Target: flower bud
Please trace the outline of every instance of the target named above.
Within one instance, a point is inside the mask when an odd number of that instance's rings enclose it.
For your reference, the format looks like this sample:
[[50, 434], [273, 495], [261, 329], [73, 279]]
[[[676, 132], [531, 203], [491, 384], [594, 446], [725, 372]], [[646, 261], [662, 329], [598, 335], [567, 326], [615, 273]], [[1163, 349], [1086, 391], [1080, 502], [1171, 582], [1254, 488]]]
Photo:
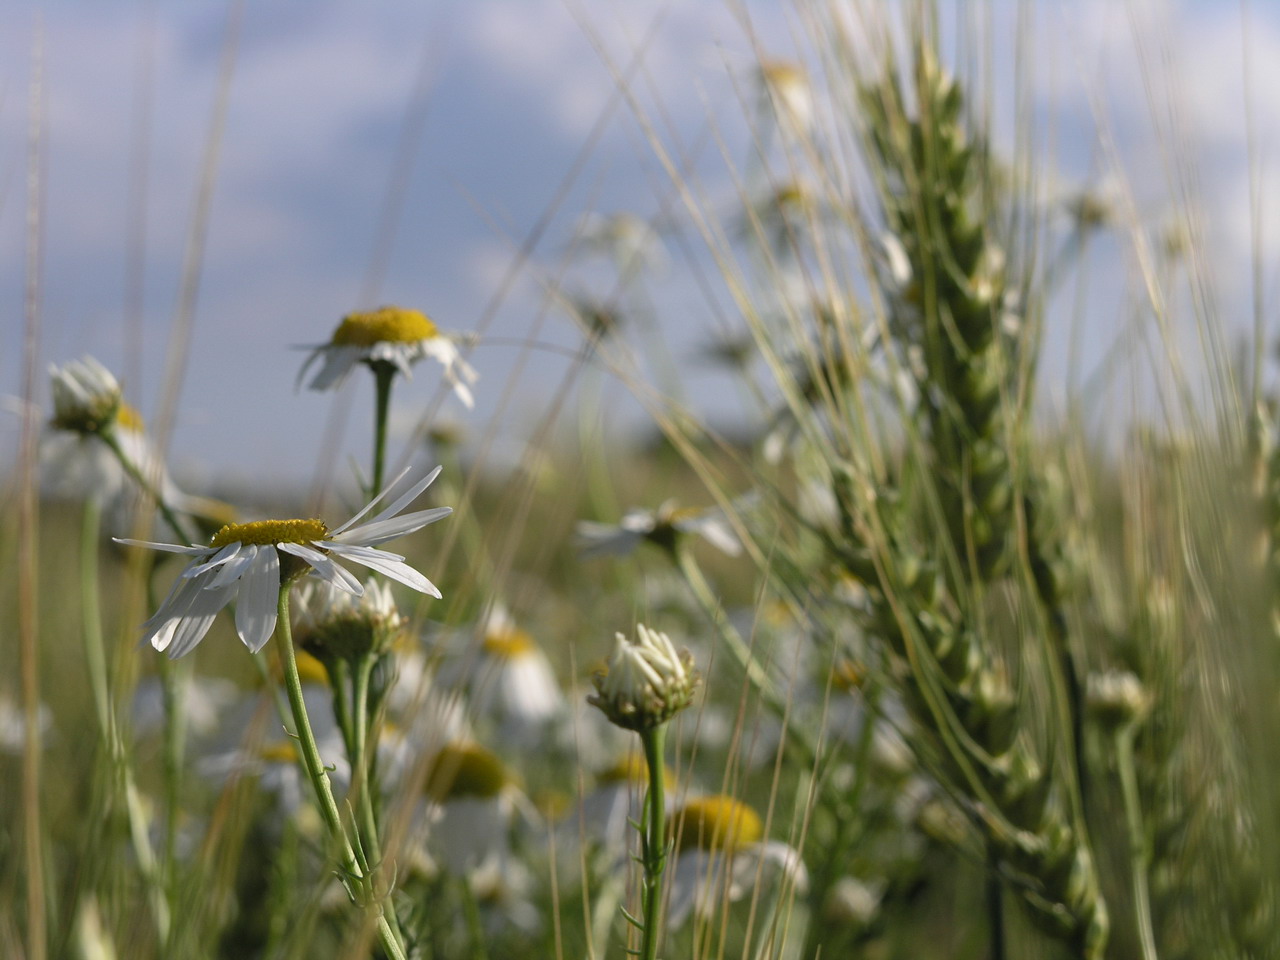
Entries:
[[699, 681], [699, 675], [687, 650], [677, 652], [668, 636], [662, 632], [650, 630], [642, 624], [637, 627], [637, 639], [631, 640], [621, 633], [616, 634], [617, 644], [605, 671], [593, 677], [597, 693], [587, 700], [597, 707], [617, 726], [639, 732], [660, 726], [689, 704]]

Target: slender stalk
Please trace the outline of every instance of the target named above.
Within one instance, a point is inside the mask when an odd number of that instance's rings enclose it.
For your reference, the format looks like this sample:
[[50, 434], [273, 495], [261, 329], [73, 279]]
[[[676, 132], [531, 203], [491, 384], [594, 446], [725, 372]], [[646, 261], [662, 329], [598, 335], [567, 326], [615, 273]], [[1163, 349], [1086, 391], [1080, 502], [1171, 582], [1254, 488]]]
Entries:
[[158, 661], [165, 720], [163, 751], [163, 769], [166, 811], [166, 829], [163, 853], [164, 874], [172, 892], [176, 896], [176, 882], [177, 846], [182, 772], [187, 724], [185, 711], [182, 707], [191, 673], [191, 660], [176, 661], [162, 656]]
[[[375, 805], [376, 793], [372, 772], [374, 755], [369, 746], [370, 711], [369, 706], [369, 688], [371, 676], [378, 659], [372, 655], [365, 655], [354, 665], [351, 716], [352, 730], [350, 759], [352, 770], [352, 782], [359, 809], [361, 842], [369, 868], [375, 871], [381, 863], [382, 853]], [[400, 931], [393, 905], [389, 897], [384, 902], [384, 912], [392, 928], [399, 937]]]
[[993, 844], [988, 843], [988, 852], [986, 868], [985, 893], [991, 960], [1006, 960], [1006, 946], [1004, 912], [1004, 885], [999, 872], [999, 855]]
[[376, 395], [375, 410], [373, 463], [371, 480], [370, 499], [382, 492], [385, 473], [386, 443], [390, 397], [396, 369], [391, 363], [379, 362], [372, 365], [375, 377], [375, 391]]
[[665, 831], [665, 744], [667, 725], [664, 723], [639, 733], [642, 743], [648, 768], [648, 791], [645, 802], [643, 830], [641, 840], [641, 855], [643, 872], [642, 893], [643, 926], [641, 949], [638, 956], [643, 960], [655, 960], [660, 937], [661, 879], [665, 869], [667, 846]]
[[[284, 668], [284, 681], [295, 724], [300, 756], [303, 768], [312, 785], [319, 808], [332, 842], [337, 847], [343, 869], [370, 899], [376, 896], [368, 873], [362, 868], [347, 834], [306, 710], [291, 632], [289, 613], [290, 582], [281, 584], [278, 602], [276, 635]], [[378, 930], [379, 940], [391, 960], [405, 960], [405, 954], [384, 913], [379, 909]]]
[[1148, 882], [1149, 854], [1142, 821], [1142, 815], [1135, 768], [1133, 742], [1137, 727], [1130, 725], [1120, 730], [1116, 735], [1117, 763], [1125, 811], [1130, 853], [1132, 893], [1135, 915], [1143, 960], [1158, 960], [1153, 927], [1150, 896]]
[[139, 466], [132, 461], [123, 449], [113, 429], [104, 429], [97, 434], [112, 451], [123, 468], [155, 504], [163, 519], [180, 541], [190, 542], [191, 538], [189, 530], [162, 496], [162, 491], [156, 489], [150, 477], [146, 476]]
[[81, 599], [84, 648], [92, 695], [99, 725], [99, 731], [105, 742], [110, 743], [113, 728], [105, 652], [101, 623], [100, 597], [98, 587], [98, 556], [101, 521], [101, 503], [94, 497], [85, 500], [81, 530], [80, 561]]

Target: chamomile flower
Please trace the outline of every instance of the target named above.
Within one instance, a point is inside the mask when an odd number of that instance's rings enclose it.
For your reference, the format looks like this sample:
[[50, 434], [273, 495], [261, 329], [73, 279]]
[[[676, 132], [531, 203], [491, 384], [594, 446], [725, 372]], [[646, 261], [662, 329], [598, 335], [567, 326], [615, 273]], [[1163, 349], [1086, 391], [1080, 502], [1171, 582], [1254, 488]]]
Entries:
[[362, 594], [357, 595], [324, 581], [310, 581], [299, 586], [292, 604], [295, 640], [306, 650], [324, 661], [335, 658], [355, 660], [370, 652], [384, 652], [401, 636], [404, 621], [395, 603], [389, 584], [370, 576], [364, 581]]
[[549, 660], [530, 633], [518, 627], [504, 608], [496, 605], [484, 620], [478, 647], [470, 645], [456, 657], [453, 671], [446, 669], [442, 678], [466, 689], [472, 719], [488, 718], [497, 722], [504, 742], [519, 745], [540, 736], [548, 723], [558, 718], [565, 711], [565, 699]]
[[315, 362], [322, 361], [320, 368], [307, 385], [314, 390], [325, 390], [338, 386], [356, 364], [363, 363], [375, 370], [379, 364], [388, 365], [408, 377], [413, 364], [428, 356], [442, 365], [445, 379], [468, 409], [475, 405], [469, 385], [478, 380], [478, 373], [462, 357], [455, 338], [440, 331], [428, 317], [419, 311], [392, 306], [385, 306], [373, 311], [351, 313], [344, 317], [327, 343], [313, 347], [299, 373], [299, 380], [304, 379]]
[[[638, 835], [631, 827], [631, 821], [639, 821], [642, 815], [642, 802], [649, 782], [647, 761], [641, 753], [631, 750], [610, 766], [596, 773], [596, 786], [582, 798], [581, 828], [588, 841], [597, 844], [619, 862], [628, 852], [628, 844]], [[668, 767], [664, 772], [668, 792], [668, 803], [677, 790], [678, 781], [674, 772]], [[579, 828], [576, 822], [573, 826], [575, 831]]]
[[236, 600], [236, 633], [250, 650], [257, 653], [266, 643], [276, 628], [278, 594], [282, 583], [305, 572], [355, 596], [361, 596], [365, 589], [336, 559], [363, 565], [418, 591], [440, 598], [440, 592], [427, 578], [404, 562], [404, 556], [377, 549], [378, 545], [417, 530], [451, 513], [451, 507], [437, 508], [396, 516], [421, 494], [441, 471], [438, 467], [368, 522], [355, 524], [389, 492], [385, 490], [354, 517], [333, 531], [320, 519], [267, 520], [225, 525], [207, 544], [187, 546], [116, 538], [118, 542], [189, 556], [190, 561], [157, 612], [143, 625], [145, 642], [175, 658], [192, 650], [208, 632], [218, 611]]
[[814, 118], [813, 90], [804, 69], [797, 63], [781, 60], [770, 60], [762, 63], [759, 70], [759, 84], [763, 93], [771, 102], [780, 120], [788, 126], [789, 132], [802, 133], [810, 127]]
[[703, 916], [712, 913], [725, 901], [735, 902], [747, 896], [758, 879], [764, 879], [768, 870], [781, 871], [780, 882], [801, 893], [808, 885], [807, 872], [797, 850], [783, 842], [765, 840], [762, 819], [750, 806], [726, 795], [691, 798], [672, 817], [672, 833], [677, 853], [672, 869], [668, 919], [670, 927], [680, 927], [693, 911]]
[[677, 508], [675, 500], [667, 500], [655, 510], [635, 509], [628, 511], [616, 525], [580, 521], [576, 529], [583, 556], [630, 554], [643, 542], [648, 542], [672, 551], [681, 536], [690, 534], [701, 537], [729, 556], [738, 556], [741, 552], [741, 544], [719, 508]]
[[509, 836], [516, 813], [527, 805], [513, 775], [496, 755], [479, 744], [469, 741], [456, 741], [445, 745], [433, 759], [425, 785], [428, 847], [448, 871], [456, 876], [488, 872], [508, 862], [511, 856]]

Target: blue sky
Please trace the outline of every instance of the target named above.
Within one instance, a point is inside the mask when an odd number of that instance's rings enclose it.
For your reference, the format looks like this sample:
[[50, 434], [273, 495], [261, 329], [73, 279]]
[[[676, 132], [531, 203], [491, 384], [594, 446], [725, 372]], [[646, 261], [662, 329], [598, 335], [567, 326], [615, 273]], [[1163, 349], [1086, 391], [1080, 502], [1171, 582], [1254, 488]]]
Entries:
[[[517, 246], [547, 208], [614, 86], [582, 23], [599, 34], [614, 58], [625, 59], [662, 8], [657, 2], [478, 0], [472, 3], [248, 3], [242, 19], [186, 376], [182, 385], [172, 457], [179, 468], [303, 483], [313, 475], [332, 398], [293, 390], [300, 345], [324, 340], [345, 311], [390, 302], [424, 309], [445, 329], [474, 330]], [[0, 10], [0, 355], [0, 395], [19, 393], [26, 213], [25, 166], [33, 51], [41, 37], [47, 151], [41, 356], [43, 365], [90, 353], [131, 377], [126, 395], [153, 416], [229, 22], [227, 3], [11, 3]], [[1197, 163], [1209, 223], [1205, 248], [1224, 273], [1219, 289], [1226, 311], [1246, 310], [1250, 228], [1238, 16], [1228, 5], [1186, 4], [1165, 12], [1098, 1], [1037, 8], [1035, 102], [1052, 129], [1064, 190], [1116, 167], [1134, 195], [1138, 217], [1155, 221], [1167, 214], [1166, 150], [1157, 144], [1132, 33], [1167, 39], [1176, 65], [1155, 86], [1173, 104]], [[747, 136], [739, 95], [750, 88], [755, 54], [731, 4], [703, 0], [671, 5], [652, 36], [638, 92], [650, 111], [660, 103], [685, 140], [712, 117], [736, 163], [745, 163]], [[527, 337], [541, 310], [540, 277], [552, 277], [582, 210], [651, 212], [664, 177], [626, 108], [609, 125], [488, 334], [501, 339]], [[566, 370], [565, 358], [549, 350], [534, 353], [514, 389], [518, 404], [501, 406], [517, 351], [506, 344], [483, 344], [472, 357], [481, 374], [474, 414], [447, 400], [445, 411], [478, 432], [498, 417], [509, 439], [530, 428]], [[1276, 249], [1280, 170], [1275, 163], [1280, 106], [1267, 94], [1280, 86], [1280, 29], [1273, 9], [1253, 3], [1251, 41], [1269, 263]], [[386, 222], [382, 213], [411, 101], [425, 75], [427, 107], [404, 191], [398, 196], [388, 259], [372, 294], [365, 288]], [[1109, 311], [1084, 332], [1092, 356], [1101, 354], [1122, 310], [1106, 301], [1134, 296], [1122, 272], [1126, 243], [1103, 247], [1091, 295]], [[714, 330], [688, 280], [662, 302], [662, 336], [676, 356], [686, 356]], [[125, 316], [132, 235], [145, 211], [143, 353], [131, 358]], [[794, 57], [799, 17], [783, 4], [748, 4], [760, 42], [771, 56]], [[694, 401], [718, 416], [731, 416], [734, 394], [689, 366]], [[733, 187], [715, 148], [698, 165], [698, 181], [707, 195], [732, 201]], [[364, 462], [367, 384], [355, 382], [354, 422], [343, 449]], [[573, 348], [579, 337], [564, 313], [552, 310], [537, 335], [540, 341]], [[437, 378], [427, 367], [397, 396], [417, 410], [433, 397]], [[0, 425], [0, 457], [11, 457], [17, 418]], [[570, 287], [587, 288], [601, 276], [577, 268]], [[135, 191], [139, 158], [145, 158], [145, 200]], [[1002, 37], [1011, 5], [996, 4]], [[1095, 128], [1114, 134], [1114, 156]]]

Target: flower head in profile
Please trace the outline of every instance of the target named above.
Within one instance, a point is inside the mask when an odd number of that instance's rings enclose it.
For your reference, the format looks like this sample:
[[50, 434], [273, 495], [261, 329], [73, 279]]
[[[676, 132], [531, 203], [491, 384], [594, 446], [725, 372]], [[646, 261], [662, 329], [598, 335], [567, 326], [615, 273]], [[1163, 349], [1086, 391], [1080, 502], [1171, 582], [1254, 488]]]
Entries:
[[322, 361], [321, 367], [307, 385], [314, 390], [326, 390], [340, 385], [356, 363], [363, 363], [376, 370], [384, 364], [408, 377], [413, 363], [430, 356], [443, 366], [445, 379], [465, 406], [472, 408], [474, 401], [469, 385], [476, 381], [478, 374], [462, 357], [454, 337], [444, 333], [422, 312], [394, 306], [384, 306], [374, 311], [349, 313], [341, 321], [328, 342], [312, 348], [299, 373], [299, 381], [305, 378], [316, 361]]
[[667, 500], [655, 510], [635, 509], [628, 511], [616, 525], [584, 521], [578, 522], [577, 535], [584, 555], [589, 556], [609, 554], [622, 555], [630, 553], [641, 543], [648, 542], [673, 552], [681, 538], [691, 534], [702, 538], [729, 556], [741, 554], [741, 544], [720, 508], [677, 508], [675, 500]]
[[589, 698], [589, 702], [598, 707], [612, 723], [625, 729], [640, 731], [652, 729], [664, 723], [690, 703], [700, 679], [688, 650], [678, 652], [667, 635], [639, 624], [635, 641], [620, 633], [616, 634], [616, 646], [605, 671], [594, 678], [597, 693]]
[[113, 374], [93, 357], [87, 355], [79, 360], [71, 361], [61, 366], [51, 365], [49, 369], [54, 413], [51, 424], [54, 428], [84, 434], [99, 433], [113, 426], [122, 403], [122, 391], [119, 383]]
[[354, 517], [333, 531], [320, 519], [266, 520], [225, 525], [206, 545], [177, 545], [116, 538], [117, 542], [186, 555], [191, 559], [155, 615], [144, 624], [144, 641], [176, 658], [192, 650], [208, 632], [218, 611], [235, 600], [237, 633], [248, 648], [257, 653], [265, 644], [276, 628], [278, 596], [282, 583], [308, 573], [353, 596], [362, 596], [366, 588], [336, 560], [343, 560], [365, 566], [418, 591], [440, 598], [440, 593], [427, 578], [407, 564], [403, 556], [379, 549], [378, 545], [413, 532], [452, 513], [448, 506], [399, 515], [441, 472], [438, 467], [368, 522], [356, 523], [388, 493], [389, 487]]
[[322, 580], [306, 582], [299, 587], [292, 606], [294, 617], [294, 637], [303, 648], [322, 661], [337, 659], [357, 660], [369, 653], [378, 653], [388, 650], [402, 634], [404, 623], [388, 585], [371, 576], [364, 581], [362, 594], [357, 595]]
[[726, 901], [733, 902], [743, 899], [765, 874], [765, 867], [779, 868], [784, 888], [803, 893], [808, 884], [807, 872], [798, 851], [783, 842], [764, 840], [764, 825], [758, 813], [748, 805], [725, 794], [688, 799], [674, 814], [671, 821], [671, 835], [676, 851], [668, 913], [668, 925], [678, 928], [691, 913], [710, 914]]

